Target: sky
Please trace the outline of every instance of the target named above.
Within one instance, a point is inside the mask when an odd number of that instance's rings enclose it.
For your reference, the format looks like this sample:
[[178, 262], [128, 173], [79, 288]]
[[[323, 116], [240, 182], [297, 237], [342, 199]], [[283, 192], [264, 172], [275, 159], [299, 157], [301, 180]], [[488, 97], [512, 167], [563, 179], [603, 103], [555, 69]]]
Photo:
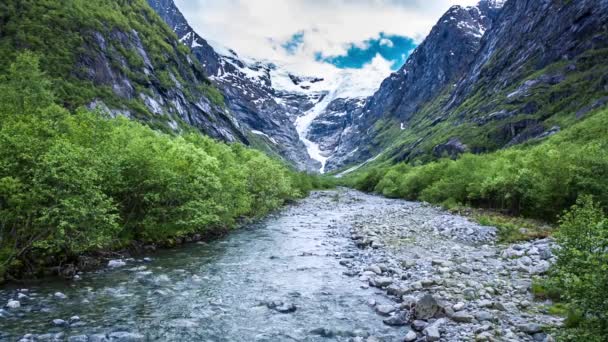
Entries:
[[363, 75], [372, 73], [376, 76], [382, 73], [382, 78], [399, 69], [413, 50], [425, 37], [442, 14], [453, 5], [474, 5], [479, 0], [174, 0], [193, 28], [215, 47], [229, 47], [240, 55], [260, 60], [268, 60], [304, 75], [321, 76], [343, 70], [357, 71]]

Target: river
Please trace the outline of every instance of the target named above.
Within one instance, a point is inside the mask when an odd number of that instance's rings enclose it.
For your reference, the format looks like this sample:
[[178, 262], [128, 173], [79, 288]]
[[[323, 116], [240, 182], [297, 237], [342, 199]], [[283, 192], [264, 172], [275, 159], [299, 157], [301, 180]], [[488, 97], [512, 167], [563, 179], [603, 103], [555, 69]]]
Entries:
[[[242, 227], [222, 239], [209, 243], [192, 244], [126, 260], [126, 265], [83, 274], [77, 282], [50, 280], [23, 288], [12, 286], [0, 290], [0, 302], [19, 301], [19, 307], [0, 309], [0, 340], [93, 342], [102, 341], [402, 341], [406, 338], [455, 341], [473, 339], [480, 335], [502, 336], [507, 340], [543, 340], [543, 327], [558, 324], [560, 320], [544, 314], [543, 303], [535, 303], [529, 291], [531, 279], [552, 257], [546, 240], [510, 246], [496, 246], [495, 228], [481, 226], [428, 205], [367, 195], [355, 191], [342, 190], [317, 192], [257, 223]], [[410, 308], [421, 311], [424, 294], [432, 294], [437, 301], [431, 316], [423, 319]]]

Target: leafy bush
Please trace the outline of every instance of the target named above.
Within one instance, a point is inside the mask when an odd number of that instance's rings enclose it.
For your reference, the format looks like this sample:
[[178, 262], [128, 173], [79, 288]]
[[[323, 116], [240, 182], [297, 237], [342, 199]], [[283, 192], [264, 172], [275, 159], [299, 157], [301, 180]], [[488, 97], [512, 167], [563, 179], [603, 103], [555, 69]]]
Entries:
[[104, 249], [121, 247], [133, 241], [161, 242], [195, 233], [213, 235], [232, 227], [242, 218], [261, 216], [289, 201], [304, 195], [315, 186], [312, 176], [297, 174], [266, 155], [238, 144], [228, 145], [197, 134], [174, 136], [158, 132], [125, 118], [104, 118], [103, 114], [80, 110], [72, 113], [52, 103], [54, 98], [45, 75], [39, 72], [37, 56], [27, 53], [18, 56], [0, 85], [2, 99], [0, 127], [0, 278], [8, 271], [18, 276], [25, 272], [35, 273], [48, 263], [66, 262], [78, 254]]
[[[600, 340], [602, 336], [608, 336], [608, 274], [608, 219], [599, 205], [589, 196], [582, 196], [571, 210], [562, 217], [559, 230], [555, 236], [560, 247], [556, 251], [557, 261], [554, 267], [553, 280], [557, 283], [562, 295], [568, 302], [571, 308], [582, 315], [580, 322], [580, 330], [576, 334], [579, 340]], [[585, 333], [584, 339], [580, 334]]]
[[373, 191], [392, 197], [398, 197], [454, 206], [466, 205], [499, 210], [512, 214], [555, 222], [563, 210], [574, 204], [579, 194], [592, 194], [606, 207], [608, 200], [608, 159], [606, 155], [608, 148], [608, 110], [603, 110], [539, 144], [509, 149], [483, 155], [465, 155], [457, 160], [441, 160], [418, 166], [407, 165], [402, 163], [388, 168], [377, 167], [365, 173], [350, 177], [350, 182], [357, 188], [366, 191]]

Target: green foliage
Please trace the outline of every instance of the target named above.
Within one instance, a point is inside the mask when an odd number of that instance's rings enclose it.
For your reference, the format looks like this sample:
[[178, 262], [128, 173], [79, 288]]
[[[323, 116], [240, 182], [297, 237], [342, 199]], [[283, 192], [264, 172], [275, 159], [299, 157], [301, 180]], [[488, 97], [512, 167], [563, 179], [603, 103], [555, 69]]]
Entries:
[[214, 104], [218, 106], [223, 106], [225, 105], [224, 98], [222, 94], [216, 87], [211, 84], [204, 84], [199, 87], [202, 93]]
[[582, 319], [576, 320], [579, 325], [579, 333], [583, 332], [587, 335], [583, 339], [580, 335], [576, 340], [598, 340], [602, 336], [608, 336], [608, 301], [606, 295], [608, 291], [608, 219], [600, 206], [589, 196], [582, 196], [578, 200], [576, 205], [562, 217], [560, 228], [555, 237], [560, 246], [555, 252], [557, 257], [557, 262], [554, 267], [553, 281], [557, 282], [563, 296], [574, 311], [579, 313]]
[[497, 227], [498, 231], [498, 238], [500, 242], [511, 243], [519, 241], [532, 240], [549, 236], [553, 231], [552, 227], [547, 225], [540, 221], [507, 215], [493, 212], [481, 211], [481, 212], [473, 214], [473, 218], [481, 225]]
[[[179, 42], [174, 33], [150, 7], [146, 0], [122, 0], [116, 1], [90, 0], [4, 0], [0, 9], [0, 77], [9, 73], [9, 66], [22, 51], [31, 51], [40, 56], [40, 67], [48, 77], [47, 82], [52, 82], [55, 95], [62, 105], [70, 110], [90, 104], [93, 100], [100, 100], [112, 108], [129, 110], [139, 119], [151, 126], [168, 125], [152, 113], [144, 104], [140, 95], [153, 87], [162, 91], [172, 91], [177, 87], [175, 80], [180, 81], [180, 89], [190, 101], [198, 101], [201, 96], [210, 96], [210, 102], [224, 105], [220, 93], [209, 85], [202, 66], [187, 47]], [[119, 78], [127, 78], [136, 92], [127, 97], [113, 90], [112, 82]], [[20, 92], [18, 85], [10, 85], [10, 89]], [[40, 89], [35, 89], [30, 85], [32, 91], [39, 93]], [[204, 83], [205, 93], [199, 86]], [[6, 103], [1, 97], [0, 103]]]
[[19, 56], [0, 86], [4, 90], [0, 126], [0, 278], [6, 271], [18, 275], [35, 272], [48, 263], [60, 264], [79, 254], [104, 249], [121, 247], [134, 240], [160, 242], [196, 233], [213, 235], [232, 227], [241, 219], [259, 217], [289, 201], [304, 195], [319, 183], [310, 176], [299, 175], [262, 153], [237, 144], [227, 145], [197, 134], [174, 136], [160, 133], [140, 124], [121, 117], [114, 119], [104, 118], [102, 114], [79, 110], [72, 113], [54, 104], [49, 81], [36, 68], [38, 62], [35, 56], [27, 53]]
[[418, 166], [399, 164], [388, 168], [376, 167], [349, 178], [351, 184], [364, 191], [375, 191], [389, 196], [425, 201], [452, 206], [465, 205], [492, 209], [554, 222], [560, 213], [574, 203], [580, 194], [592, 194], [605, 206], [608, 202], [608, 160], [605, 153], [608, 148], [608, 110], [603, 110], [554, 136], [541, 144], [509, 149], [483, 155], [465, 155], [457, 160], [441, 160]]

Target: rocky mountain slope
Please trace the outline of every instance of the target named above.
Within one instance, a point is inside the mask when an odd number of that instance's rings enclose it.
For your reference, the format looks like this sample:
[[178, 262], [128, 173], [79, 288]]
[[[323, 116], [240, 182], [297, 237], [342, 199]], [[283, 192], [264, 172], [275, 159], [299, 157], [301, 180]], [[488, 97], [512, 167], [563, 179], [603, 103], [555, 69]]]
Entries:
[[41, 65], [54, 80], [61, 101], [70, 108], [85, 106], [101, 109], [114, 115], [122, 115], [145, 122], [153, 127], [167, 131], [183, 131], [194, 127], [206, 134], [222, 140], [247, 142], [247, 138], [236, 120], [224, 105], [222, 96], [205, 75], [205, 70], [190, 51], [178, 42], [174, 34], [143, 0], [125, 2], [87, 1], [72, 0], [68, 1], [4, 1], [0, 13], [0, 58], [2, 66], [8, 66], [16, 53], [28, 49], [38, 54], [42, 57]]
[[329, 168], [362, 162], [374, 157], [387, 161], [425, 161], [444, 156], [456, 157], [463, 152], [485, 152], [549, 136], [582, 117], [587, 112], [607, 103], [608, 91], [606, 73], [608, 56], [607, 45], [608, 2], [603, 0], [559, 1], [537, 1], [509, 0], [505, 2], [484, 0], [478, 6], [466, 8], [454, 6], [444, 15], [425, 40], [410, 57], [403, 68], [386, 79], [353, 123], [346, 145], [328, 160]]
[[308, 109], [317, 101], [321, 94], [306, 94], [282, 91], [273, 85], [273, 78], [283, 77], [286, 82], [304, 91], [308, 89], [306, 83], [324, 81], [320, 79], [304, 79], [277, 69], [274, 64], [255, 61], [239, 57], [234, 50], [225, 49], [219, 53], [194, 31], [172, 0], [147, 0], [151, 6], [176, 33], [180, 41], [190, 48], [205, 68], [206, 72], [217, 86], [222, 90], [228, 106], [237, 119], [246, 129], [249, 140], [257, 147], [279, 155], [292, 163], [300, 169], [315, 171], [319, 169], [318, 163], [311, 159], [304, 144], [300, 139], [294, 123], [294, 116]]

